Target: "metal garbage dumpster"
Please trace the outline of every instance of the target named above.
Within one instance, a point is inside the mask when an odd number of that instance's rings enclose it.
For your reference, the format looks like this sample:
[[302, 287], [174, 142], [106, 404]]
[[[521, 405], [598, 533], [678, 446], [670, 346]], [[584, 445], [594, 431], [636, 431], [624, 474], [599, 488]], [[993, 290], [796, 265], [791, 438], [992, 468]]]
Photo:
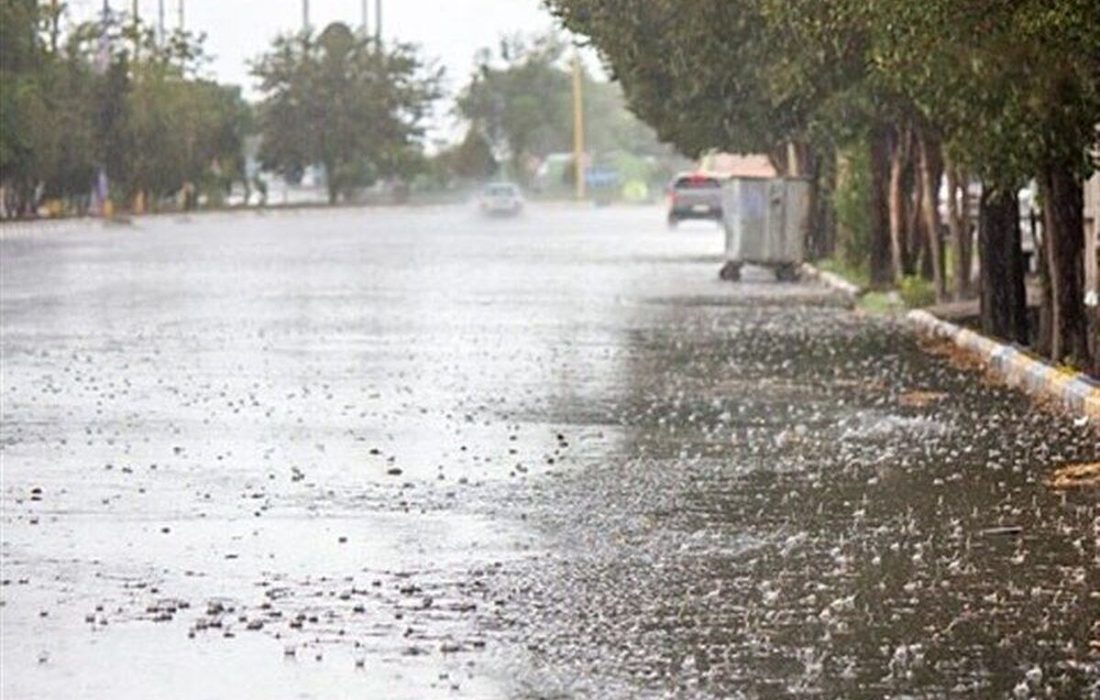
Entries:
[[797, 280], [799, 268], [804, 259], [804, 247], [810, 219], [810, 184], [806, 180], [787, 178], [729, 178], [723, 187], [722, 204], [726, 263], [720, 275], [723, 279], [735, 281], [740, 279], [741, 268], [745, 263], [771, 268], [780, 282]]

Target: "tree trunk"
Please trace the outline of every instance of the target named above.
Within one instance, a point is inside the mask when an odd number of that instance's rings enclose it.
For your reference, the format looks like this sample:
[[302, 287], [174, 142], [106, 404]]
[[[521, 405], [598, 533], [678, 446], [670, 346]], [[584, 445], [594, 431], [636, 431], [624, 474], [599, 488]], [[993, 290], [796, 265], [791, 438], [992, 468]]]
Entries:
[[339, 195], [339, 185], [336, 173], [336, 162], [327, 159], [322, 162], [325, 169], [325, 175], [328, 203], [331, 207], [337, 204]]
[[808, 201], [807, 205], [809, 214], [805, 248], [811, 260], [821, 260], [823, 247], [822, 240], [824, 223], [821, 216], [822, 212], [818, 204], [820, 197], [819, 180], [814, 174], [808, 178], [809, 187], [807, 197]]
[[[1050, 207], [1044, 205], [1042, 212], [1042, 236], [1038, 235], [1039, 218], [1033, 211], [1029, 217], [1030, 233], [1034, 242], [1040, 288], [1039, 324], [1035, 346], [1037, 352], [1047, 357], [1051, 355], [1053, 336], [1053, 299], [1049, 260], [1051, 259], [1050, 247], [1050, 237], [1046, 233], [1050, 228], [1047, 219]], [[1040, 182], [1045, 198], [1046, 185]]]
[[787, 167], [786, 176], [798, 178], [805, 175], [804, 167], [803, 154], [799, 144], [795, 142], [791, 141], [786, 144], [787, 158]]
[[800, 173], [809, 183], [808, 201], [809, 221], [807, 248], [811, 257], [816, 260], [826, 257], [827, 253], [826, 237], [828, 223], [826, 213], [826, 207], [822, 205], [825, 198], [822, 191], [822, 160], [812, 148], [806, 145], [800, 157]]
[[782, 147], [777, 146], [768, 151], [767, 156], [770, 163], [779, 177], [784, 177], [788, 175], [789, 159], [789, 152], [785, 143]]
[[827, 258], [833, 256], [836, 251], [836, 232], [837, 224], [835, 210], [833, 205], [838, 181], [836, 150], [831, 148], [818, 159], [817, 178], [819, 185], [817, 202], [819, 230], [819, 247], [817, 251], [819, 258]]
[[969, 214], [971, 207], [970, 202], [971, 198], [968, 191], [968, 179], [964, 177], [960, 179], [963, 184], [962, 201], [963, 210], [960, 223], [960, 240], [957, 265], [960, 283], [959, 290], [962, 299], [970, 299], [975, 296], [973, 275], [975, 256], [975, 226]]
[[1055, 165], [1047, 169], [1042, 178], [1047, 226], [1044, 232], [1044, 240], [1049, 240], [1046, 250], [1049, 256], [1047, 261], [1051, 287], [1051, 359], [1057, 362], [1068, 361], [1082, 368], [1090, 367], [1087, 317], [1084, 302], [1084, 253], [1083, 185], [1071, 170], [1063, 166]]
[[[933, 268], [927, 243], [929, 238], [923, 213], [924, 193], [918, 171], [911, 182], [912, 198], [909, 208], [909, 218], [907, 224], [907, 238], [909, 246], [907, 257], [909, 264], [906, 275], [920, 275], [923, 279], [931, 281], [933, 276]], [[915, 162], [912, 170], [919, 171], [919, 163]]]
[[808, 228], [805, 234], [805, 248], [810, 259], [815, 260], [822, 258], [822, 248], [821, 241], [824, 223], [821, 216], [821, 209], [818, 204], [821, 197], [819, 175], [819, 161], [811, 146], [803, 142], [790, 141], [786, 146], [787, 165], [784, 177], [805, 179], [809, 186], [807, 207], [809, 214]]
[[972, 259], [971, 240], [969, 222], [965, 220], [967, 211], [967, 196], [964, 191], [961, 212], [959, 198], [960, 181], [965, 186], [966, 178], [962, 177], [953, 163], [947, 161], [945, 168], [947, 179], [947, 191], [948, 225], [955, 257], [954, 282], [956, 300], [963, 300], [970, 296], [970, 288]]
[[907, 162], [905, 143], [908, 137], [904, 129], [899, 128], [892, 131], [890, 143], [889, 198], [889, 221], [892, 273], [894, 280], [899, 280], [906, 272], [908, 266], [906, 241], [907, 201], [904, 184]]
[[947, 298], [947, 289], [940, 218], [938, 208], [938, 193], [943, 168], [939, 142], [925, 130], [920, 130], [918, 137], [920, 155], [919, 162], [919, 176], [922, 206], [921, 211], [927, 246], [927, 253], [931, 262], [933, 280], [937, 303], [943, 303]]
[[981, 327], [985, 333], [1014, 343], [1027, 344], [1028, 332], [1024, 261], [1021, 246], [1017, 196], [1012, 189], [998, 189], [988, 186], [983, 187], [979, 227], [980, 280], [981, 294]]
[[887, 127], [879, 127], [872, 130], [870, 147], [871, 185], [871, 202], [870, 223], [871, 229], [870, 276], [871, 284], [879, 288], [892, 286], [895, 282], [892, 266], [889, 205], [890, 153], [890, 135]]

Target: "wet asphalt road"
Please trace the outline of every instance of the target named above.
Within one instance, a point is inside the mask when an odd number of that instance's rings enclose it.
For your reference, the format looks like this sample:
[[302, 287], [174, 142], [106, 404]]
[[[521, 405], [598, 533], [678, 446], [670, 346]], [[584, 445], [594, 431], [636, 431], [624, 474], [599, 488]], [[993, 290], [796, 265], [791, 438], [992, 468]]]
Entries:
[[1066, 417], [1038, 411], [1017, 393], [986, 384], [948, 353], [928, 354], [889, 320], [860, 318], [818, 287], [777, 284], [752, 270], [739, 286], [717, 281], [720, 233], [702, 224], [667, 233], [657, 210], [534, 208], [520, 220], [482, 221], [465, 208], [146, 219], [131, 227], [2, 233], [2, 608], [2, 698], [194, 698], [1100, 697], [1100, 512], [1095, 491], [1055, 492], [1045, 482], [1057, 466], [1100, 459], [1100, 435]]

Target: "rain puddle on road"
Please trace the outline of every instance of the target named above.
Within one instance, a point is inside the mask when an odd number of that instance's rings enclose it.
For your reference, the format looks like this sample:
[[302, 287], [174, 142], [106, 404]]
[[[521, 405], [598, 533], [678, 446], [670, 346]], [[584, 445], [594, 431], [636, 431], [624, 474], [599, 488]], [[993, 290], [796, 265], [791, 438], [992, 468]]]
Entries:
[[1096, 500], [1082, 490], [1052, 493], [1045, 483], [1057, 464], [1087, 462], [1100, 453], [1096, 432], [1063, 416], [1038, 411], [1021, 395], [986, 385], [965, 372], [926, 356], [889, 321], [858, 319], [839, 311], [798, 305], [665, 305], [664, 316], [650, 317], [632, 333], [623, 385], [629, 389], [602, 419], [622, 425], [621, 455], [539, 488], [532, 520], [548, 533], [551, 557], [518, 573], [506, 611], [530, 634], [526, 675], [517, 673], [518, 696], [541, 697], [540, 688], [575, 697], [946, 697], [1093, 697], [1100, 693], [1100, 627], [1097, 622], [1100, 557]]
[[476, 227], [466, 212], [442, 209], [210, 218], [0, 243], [3, 383], [0, 626], [4, 697], [218, 698], [649, 697], [1088, 697], [1100, 688], [1096, 591], [1100, 589], [1099, 513], [1093, 490], [1049, 487], [1058, 468], [1100, 461], [1100, 440], [1093, 429], [1036, 409], [1017, 393], [988, 386], [942, 358], [928, 357], [893, 321], [858, 317], [810, 285], [780, 285], [751, 269], [739, 285], [719, 283], [713, 259], [722, 237], [712, 226], [665, 232], [659, 213], [647, 208], [588, 211], [533, 207], [524, 218], [502, 226]]
[[[4, 547], [4, 664], [20, 661], [28, 673], [6, 674], [4, 697], [72, 697], [75, 682], [81, 697], [148, 698], [148, 688], [167, 688], [159, 697], [273, 697], [295, 687], [294, 697], [416, 697], [461, 689], [477, 698], [492, 694], [493, 682], [476, 668], [487, 640], [476, 624], [477, 611], [485, 606], [484, 584], [508, 559], [531, 555], [531, 539], [504, 534], [517, 528], [478, 517], [350, 512], [338, 517], [275, 512], [259, 520], [120, 520], [70, 514], [44, 515], [34, 528], [6, 528]], [[250, 669], [247, 689], [241, 685], [241, 668]], [[25, 665], [34, 658], [39, 668]]]

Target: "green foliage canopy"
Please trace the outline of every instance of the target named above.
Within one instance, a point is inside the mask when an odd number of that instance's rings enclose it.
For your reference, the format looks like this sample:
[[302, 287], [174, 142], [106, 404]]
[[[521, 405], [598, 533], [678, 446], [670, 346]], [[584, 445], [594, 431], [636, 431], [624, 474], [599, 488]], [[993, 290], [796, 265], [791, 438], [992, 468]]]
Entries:
[[[533, 165], [549, 154], [573, 151], [573, 77], [568, 45], [558, 33], [550, 33], [526, 37], [518, 35], [503, 38], [496, 52], [484, 48], [477, 56], [475, 71], [457, 99], [456, 113], [490, 145], [495, 160], [507, 165], [513, 177], [524, 180], [530, 176]], [[617, 84], [597, 79], [582, 68], [582, 85], [587, 151], [601, 157], [618, 152], [661, 158], [669, 157], [668, 149], [659, 142], [653, 129], [627, 110], [621, 87]]]
[[198, 77], [205, 60], [202, 37], [178, 31], [161, 44], [150, 27], [121, 14], [78, 25], [63, 38], [58, 30], [61, 17], [34, 2], [18, 0], [0, 5], [0, 85], [0, 182], [17, 203], [17, 214], [32, 213], [43, 199], [86, 201], [97, 171], [103, 167], [111, 182], [113, 195], [128, 200], [139, 192], [152, 195], [153, 202], [174, 195], [187, 183], [205, 186], [207, 193], [215, 196], [243, 174], [242, 143], [251, 114], [238, 91]]
[[293, 180], [299, 178], [306, 167], [316, 164], [324, 165], [331, 202], [383, 177], [406, 176], [421, 160], [417, 156], [426, 118], [439, 95], [442, 70], [431, 66], [410, 44], [394, 44], [380, 48], [371, 38], [356, 35], [345, 25], [335, 22], [316, 37], [309, 33], [277, 38], [270, 51], [254, 63], [253, 70], [264, 98], [259, 110], [259, 124], [263, 137], [261, 160], [263, 165]]

